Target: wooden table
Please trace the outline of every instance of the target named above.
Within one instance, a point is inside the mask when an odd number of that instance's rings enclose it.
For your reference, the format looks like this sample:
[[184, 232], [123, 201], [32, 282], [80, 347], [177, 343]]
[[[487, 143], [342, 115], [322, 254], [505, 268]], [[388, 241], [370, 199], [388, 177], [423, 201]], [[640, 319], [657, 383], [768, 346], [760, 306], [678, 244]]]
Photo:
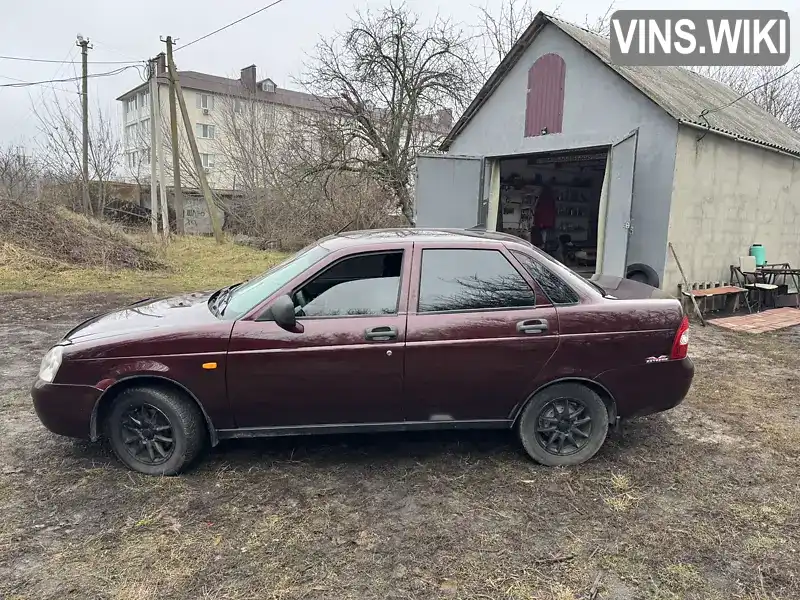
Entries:
[[699, 300], [702, 304], [704, 310], [708, 299], [719, 296], [734, 297], [734, 304], [733, 311], [737, 311], [739, 298], [741, 294], [746, 294], [749, 290], [736, 286], [731, 285], [704, 289], [690, 290], [683, 290], [683, 294], [688, 297], [692, 296]]

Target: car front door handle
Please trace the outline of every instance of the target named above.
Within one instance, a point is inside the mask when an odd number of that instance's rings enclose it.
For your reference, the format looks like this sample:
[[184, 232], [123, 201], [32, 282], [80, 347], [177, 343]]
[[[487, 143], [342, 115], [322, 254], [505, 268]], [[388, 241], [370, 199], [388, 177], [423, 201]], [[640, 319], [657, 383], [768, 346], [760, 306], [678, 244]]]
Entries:
[[533, 319], [517, 322], [516, 328], [518, 333], [531, 334], [546, 332], [548, 329], [548, 323], [546, 319]]
[[398, 332], [396, 327], [388, 326], [380, 326], [376, 327], [365, 329], [365, 339], [371, 341], [389, 341], [397, 339]]

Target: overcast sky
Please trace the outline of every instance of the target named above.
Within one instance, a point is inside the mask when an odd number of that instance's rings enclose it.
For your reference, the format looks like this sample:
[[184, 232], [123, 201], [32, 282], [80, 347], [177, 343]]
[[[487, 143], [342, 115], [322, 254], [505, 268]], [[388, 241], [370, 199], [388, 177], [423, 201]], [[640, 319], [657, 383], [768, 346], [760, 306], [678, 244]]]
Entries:
[[[6, 7], [0, 25], [0, 55], [79, 61], [81, 52], [75, 45], [76, 33], [90, 38], [94, 46], [90, 53], [90, 61], [121, 61], [147, 58], [164, 49], [158, 38], [169, 34], [177, 38], [179, 46], [264, 6], [269, 0], [240, 0], [224, 3], [217, 0], [137, 0], [131, 3], [113, 0], [1, 0]], [[284, 0], [280, 4], [178, 53], [175, 58], [179, 68], [227, 76], [238, 76], [239, 68], [256, 63], [259, 78], [270, 77], [280, 86], [291, 87], [292, 76], [301, 72], [306, 53], [311, 52], [317, 40], [347, 26], [348, 16], [357, 7], [377, 8], [388, 3], [381, 0]], [[38, 123], [30, 108], [32, 102], [40, 102], [42, 93], [52, 94], [52, 88], [39, 86], [19, 89], [0, 87], [0, 144], [32, 145], [31, 139], [37, 134]], [[616, 0], [615, 9], [730, 9], [767, 8], [788, 10], [791, 19], [792, 65], [800, 59], [800, 2], [796, 0], [773, 0], [768, 7], [754, 0]], [[498, 7], [502, 0], [406, 0], [407, 4], [426, 18], [433, 18], [437, 13], [467, 24], [476, 24], [477, 6]], [[0, 59], [0, 83], [12, 83], [15, 79], [28, 81], [72, 77], [81, 72], [79, 62], [64, 65], [27, 63]], [[117, 76], [90, 80], [91, 109], [99, 102], [103, 108], [118, 112], [114, 98], [142, 80], [134, 69]], [[559, 5], [559, 17], [580, 23], [603, 12], [607, 4], [601, 0], [544, 0], [535, 7], [550, 13]], [[90, 65], [90, 73], [112, 70], [115, 65]], [[77, 95], [59, 92], [66, 98], [74, 99]], [[73, 84], [56, 84], [70, 90]]]

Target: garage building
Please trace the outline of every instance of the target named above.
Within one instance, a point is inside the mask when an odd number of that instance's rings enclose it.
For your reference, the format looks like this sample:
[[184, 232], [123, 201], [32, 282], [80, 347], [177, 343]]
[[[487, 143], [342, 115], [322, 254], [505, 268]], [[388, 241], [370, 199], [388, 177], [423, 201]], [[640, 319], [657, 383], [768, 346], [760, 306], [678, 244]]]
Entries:
[[679, 67], [630, 67], [611, 64], [609, 39], [540, 12], [461, 116], [441, 146], [443, 153], [418, 157], [415, 208], [418, 226], [455, 227], [483, 227], [510, 232], [532, 241], [585, 275], [595, 272], [640, 278], [673, 292], [681, 279], [674, 261], [668, 257], [667, 241], [673, 242], [690, 282], [727, 281], [730, 267], [756, 243], [764, 244], [769, 262], [787, 262], [800, 267], [800, 134], [724, 85]]

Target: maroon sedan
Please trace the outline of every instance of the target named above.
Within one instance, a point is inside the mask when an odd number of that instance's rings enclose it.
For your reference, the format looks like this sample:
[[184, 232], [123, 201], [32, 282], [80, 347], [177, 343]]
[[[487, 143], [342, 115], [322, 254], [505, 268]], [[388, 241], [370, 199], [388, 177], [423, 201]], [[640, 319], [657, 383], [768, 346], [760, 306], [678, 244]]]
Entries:
[[214, 292], [143, 301], [79, 324], [45, 355], [32, 394], [37, 414], [45, 426], [58, 434], [95, 440], [106, 436], [121, 462], [146, 474], [178, 474], [208, 446], [227, 438], [342, 432], [485, 428], [515, 429], [528, 455], [544, 465], [574, 465], [590, 459], [604, 442], [609, 426], [624, 418], [666, 410], [683, 401], [693, 378], [693, 364], [687, 356], [688, 322], [677, 300], [640, 282], [602, 276], [587, 281], [517, 237], [479, 231], [401, 229], [352, 232], [325, 238], [258, 277]]

